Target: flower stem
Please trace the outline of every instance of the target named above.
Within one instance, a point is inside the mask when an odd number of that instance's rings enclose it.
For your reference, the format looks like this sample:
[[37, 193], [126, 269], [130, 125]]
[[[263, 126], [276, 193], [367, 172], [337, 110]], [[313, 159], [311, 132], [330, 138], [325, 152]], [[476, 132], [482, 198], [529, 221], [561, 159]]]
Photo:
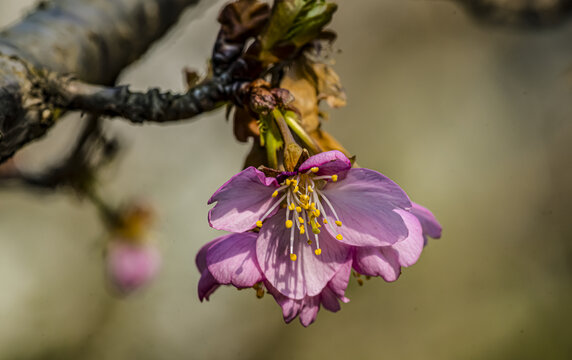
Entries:
[[282, 113], [278, 108], [273, 108], [272, 114], [279, 128], [281, 134], [284, 141], [285, 146], [284, 153], [284, 166], [287, 171], [294, 171], [294, 170], [303, 151], [302, 147], [297, 144], [288, 126]]
[[297, 120], [297, 116], [295, 112], [291, 111], [285, 111], [284, 118], [287, 124], [294, 132], [303, 142], [312, 153], [315, 154], [319, 153], [323, 151], [321, 148], [314, 140], [305, 130], [302, 126]]

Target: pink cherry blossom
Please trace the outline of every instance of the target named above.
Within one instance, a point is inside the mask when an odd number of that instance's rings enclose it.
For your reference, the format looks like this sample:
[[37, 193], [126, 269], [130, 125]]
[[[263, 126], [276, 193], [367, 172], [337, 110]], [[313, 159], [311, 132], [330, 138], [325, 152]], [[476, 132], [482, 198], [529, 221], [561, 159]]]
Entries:
[[160, 254], [156, 248], [150, 244], [142, 244], [134, 243], [127, 241], [115, 240], [110, 243], [107, 256], [107, 273], [109, 278], [116, 289], [122, 294], [128, 294], [138, 289], [152, 280], [160, 268], [161, 259]]
[[339, 301], [350, 301], [344, 296], [351, 268], [365, 275], [380, 276], [387, 281], [396, 281], [402, 266], [409, 266], [416, 262], [424, 246], [424, 220], [430, 226], [428, 235], [435, 236], [438, 223], [419, 206], [418, 214], [413, 213], [414, 204], [397, 184], [378, 172], [362, 168], [352, 168], [349, 159], [339, 151], [330, 151], [310, 157], [294, 172], [283, 173], [275, 177], [266, 176], [263, 172], [251, 167], [234, 176], [211, 197], [209, 204], [216, 203], [209, 213], [209, 222], [213, 228], [235, 232], [214, 240], [203, 247], [197, 256], [197, 265], [201, 273], [199, 296], [201, 300], [206, 299], [222, 284], [242, 288], [263, 284], [281, 306], [287, 323], [299, 315], [304, 327], [313, 322], [321, 305], [331, 311], [339, 310]]

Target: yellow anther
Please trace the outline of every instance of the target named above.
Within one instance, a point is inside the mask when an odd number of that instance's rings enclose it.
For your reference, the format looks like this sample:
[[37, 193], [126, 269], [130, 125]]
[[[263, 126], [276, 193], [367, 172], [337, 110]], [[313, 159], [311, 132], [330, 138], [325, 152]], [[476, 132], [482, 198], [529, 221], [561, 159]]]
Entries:
[[316, 227], [312, 229], [312, 232], [315, 234], [320, 234], [321, 231]]
[[320, 255], [321, 254], [321, 250], [322, 249], [318, 248], [314, 251], [316, 255]]
[[286, 220], [285, 225], [287, 229], [292, 228], [293, 224], [292, 220]]
[[321, 213], [319, 209], [317, 209], [313, 211], [313, 213], [315, 217], [319, 217]]
[[314, 192], [314, 189], [312, 187], [308, 186], [307, 188], [309, 192]]
[[288, 186], [290, 186], [292, 182], [292, 180], [290, 179], [286, 179], [285, 185]]
[[302, 208], [306, 210], [307, 210], [311, 207], [310, 206], [306, 204], [302, 204]]
[[300, 196], [300, 200], [303, 202], [308, 202], [309, 200], [309, 196], [305, 194], [303, 194]]
[[342, 239], [343, 241], [343, 236], [341, 234], [337, 234], [339, 235], [336, 235], [336, 239], [341, 241]]
[[299, 190], [299, 186], [295, 186], [294, 191], [293, 189], [294, 193], [297, 193]]
[[274, 191], [272, 195], [272, 197], [277, 197], [278, 195], [278, 191]]
[[340, 227], [342, 226], [342, 222], [338, 220], [337, 221], [336, 219], [335, 224]]
[[291, 255], [290, 253], [290, 258], [292, 261], [296, 261], [297, 259], [297, 255], [292, 253]]
[[302, 226], [300, 229], [300, 235], [301, 235], [305, 234], [305, 230]]
[[337, 182], [338, 178], [338, 175], [334, 174], [333, 176], [332, 174], [332, 178], [331, 176], [333, 182]]
[[311, 240], [307, 240], [308, 245], [311, 245], [312, 243], [312, 241]]
[[316, 221], [316, 226], [319, 228], [322, 226], [317, 222]]
[[256, 295], [259, 299], [263, 298], [264, 294], [264, 289], [262, 288], [258, 288], [256, 291]]
[[298, 219], [301, 225], [302, 224], [304, 223], [304, 219], [302, 217], [298, 217]]
[[316, 210], [316, 203], [314, 202], [313, 201], [310, 205], [310, 209], [312, 210]]
[[291, 180], [291, 184], [294, 186], [297, 186], [298, 182], [296, 179], [292, 179], [294, 180]]
[[317, 167], [313, 167], [310, 169], [312, 173], [317, 173], [319, 170], [319, 168]]
[[261, 228], [263, 224], [262, 221], [260, 221], [260, 220], [256, 222], [256, 226], [260, 228], [260, 226]]
[[296, 204], [292, 203], [288, 206], [289, 210], [293, 211], [294, 209], [295, 211], [295, 205]]
[[324, 224], [328, 224], [328, 222], [326, 218], [323, 218], [323, 222]]
[[302, 209], [300, 206], [298, 206], [295, 208], [296, 212], [301, 213]]

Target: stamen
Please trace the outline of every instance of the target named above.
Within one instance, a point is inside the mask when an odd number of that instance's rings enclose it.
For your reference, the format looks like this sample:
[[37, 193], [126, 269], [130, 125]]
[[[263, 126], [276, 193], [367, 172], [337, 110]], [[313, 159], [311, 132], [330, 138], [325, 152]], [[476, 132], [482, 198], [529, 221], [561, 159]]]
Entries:
[[304, 219], [302, 217], [298, 217], [298, 219], [301, 225], [302, 224], [304, 223]]
[[276, 209], [286, 197], [286, 194], [284, 194], [280, 199], [276, 201], [276, 202], [262, 217], [259, 221], [261, 222], [264, 221], [267, 216], [275, 209]]
[[316, 235], [314, 235], [316, 243], [316, 248], [315, 253], [316, 255], [320, 255], [321, 253], [321, 249], [320, 247], [318, 235], [314, 234]]
[[331, 203], [325, 195], [321, 191], [317, 190], [318, 193], [326, 203], [329, 207], [333, 214], [336, 219], [336, 225], [341, 226], [342, 226], [342, 224], [334, 208]]
[[324, 224], [328, 224], [328, 222], [326, 218], [323, 218], [323, 222]]
[[313, 173], [317, 173], [319, 170], [319, 168], [317, 167], [313, 167], [309, 170]]
[[[303, 212], [302, 214], [303, 218], [305, 221], [305, 223], [308, 223], [307, 215], [306, 212]], [[310, 241], [309, 236], [309, 235], [305, 230], [305, 226], [304, 228], [304, 232], [308, 241]], [[302, 231], [301, 234], [303, 234]]]
[[298, 206], [295, 208], [296, 212], [301, 213], [302, 209], [300, 206]]
[[278, 196], [278, 190], [277, 190], [272, 193], [272, 197], [274, 198]]
[[286, 228], [290, 229], [291, 227], [292, 229], [293, 224], [292, 220], [286, 220], [285, 224]]
[[337, 182], [338, 178], [338, 176], [339, 175], [335, 174], [331, 176], [331, 178], [333, 182]]
[[296, 185], [293, 191], [295, 192], [293, 193], [298, 193], [299, 191], [299, 186]]
[[342, 239], [343, 241], [343, 236], [341, 234], [337, 234], [339, 235], [336, 235], [336, 239], [341, 241]]
[[291, 253], [290, 256], [290, 258], [292, 261], [296, 261], [297, 259], [297, 255], [293, 253]]
[[261, 228], [263, 224], [262, 221], [257, 221], [256, 224], [257, 227]]
[[294, 203], [290, 203], [290, 205], [288, 207], [290, 211], [296, 210], [295, 209], [295, 205]]
[[304, 225], [300, 225], [300, 233], [301, 235], [305, 233], [305, 229]]

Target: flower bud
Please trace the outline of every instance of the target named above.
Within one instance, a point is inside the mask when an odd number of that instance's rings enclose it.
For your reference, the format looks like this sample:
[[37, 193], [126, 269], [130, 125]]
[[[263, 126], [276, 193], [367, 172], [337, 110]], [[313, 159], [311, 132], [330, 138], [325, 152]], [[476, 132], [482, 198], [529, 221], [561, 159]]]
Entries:
[[143, 244], [138, 244], [126, 241], [122, 239], [117, 239], [110, 242], [107, 255], [107, 274], [109, 279], [115, 288], [122, 294], [128, 294], [136, 290], [150, 282], [155, 276], [159, 270], [161, 261], [161, 257], [159, 252], [156, 247], [149, 243]]

